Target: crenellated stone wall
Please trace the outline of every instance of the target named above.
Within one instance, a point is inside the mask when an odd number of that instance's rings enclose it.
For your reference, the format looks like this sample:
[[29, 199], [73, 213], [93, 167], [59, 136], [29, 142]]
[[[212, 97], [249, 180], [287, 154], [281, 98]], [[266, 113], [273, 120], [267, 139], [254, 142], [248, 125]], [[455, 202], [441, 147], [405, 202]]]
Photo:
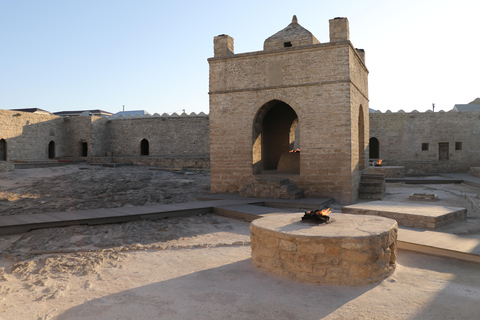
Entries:
[[[379, 139], [379, 156], [391, 166], [405, 166], [405, 174], [441, 173], [450, 172], [468, 172], [471, 167], [480, 166], [480, 125], [480, 111], [460, 112], [456, 111], [444, 112], [445, 111], [435, 112], [430, 111], [423, 113], [416, 111], [409, 113], [401, 111], [394, 113], [388, 111], [384, 113], [378, 111], [370, 114], [370, 136]], [[449, 150], [442, 155], [440, 143]]]
[[108, 149], [114, 157], [124, 157], [141, 156], [140, 144], [143, 139], [147, 140], [149, 144], [149, 156], [154, 157], [209, 157], [209, 118], [205, 115], [177, 116], [158, 116], [126, 119], [124, 118], [108, 120], [106, 125], [108, 134]]
[[4, 139], [6, 144], [6, 160], [14, 161], [17, 160], [41, 160], [48, 159], [49, 155], [49, 143], [53, 141], [55, 148], [55, 157], [61, 157], [67, 155], [65, 128], [65, 124], [62, 118], [57, 116], [45, 114], [38, 114], [7, 110], [0, 110], [0, 139]]
[[[0, 110], [0, 138], [6, 146], [0, 149], [6, 151], [6, 160], [16, 161], [49, 160], [49, 151], [48, 146], [52, 140], [55, 144], [55, 158], [63, 158], [101, 162], [127, 162], [137, 164], [156, 166], [164, 168], [182, 168], [186, 167], [204, 169], [209, 168], [209, 117], [205, 114], [168, 114], [148, 116], [126, 117], [108, 117], [89, 116], [67, 117], [4, 110]], [[149, 153], [141, 156], [140, 146], [142, 139], [148, 139]]]

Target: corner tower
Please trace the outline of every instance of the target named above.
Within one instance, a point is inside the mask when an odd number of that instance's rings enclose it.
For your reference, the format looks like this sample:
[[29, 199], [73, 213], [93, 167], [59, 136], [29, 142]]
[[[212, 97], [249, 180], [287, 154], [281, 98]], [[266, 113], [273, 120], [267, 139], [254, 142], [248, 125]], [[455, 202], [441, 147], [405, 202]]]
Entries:
[[[360, 176], [368, 164], [367, 147], [369, 133], [367, 69], [364, 60], [364, 51], [355, 49], [349, 39], [349, 27], [347, 18], [337, 18], [330, 20], [330, 43], [320, 43], [311, 32], [301, 26], [295, 15], [291, 23], [285, 28], [265, 40], [263, 51], [234, 54], [233, 38], [223, 34], [214, 38], [214, 57], [209, 59], [210, 71], [210, 121], [211, 189], [212, 193], [227, 192], [238, 192], [256, 182], [257, 178], [276, 177], [288, 178], [304, 191], [307, 197], [332, 197], [343, 203], [351, 203], [357, 200]], [[289, 155], [290, 150], [301, 149], [295, 156]]]

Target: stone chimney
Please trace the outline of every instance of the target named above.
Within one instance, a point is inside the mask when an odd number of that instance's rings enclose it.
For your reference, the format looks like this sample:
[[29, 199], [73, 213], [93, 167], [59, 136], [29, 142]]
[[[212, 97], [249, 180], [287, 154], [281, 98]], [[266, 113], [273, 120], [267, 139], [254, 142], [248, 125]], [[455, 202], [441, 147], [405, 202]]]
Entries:
[[214, 57], [221, 56], [229, 55], [233, 55], [234, 53], [234, 39], [227, 35], [223, 34], [218, 36], [214, 37]]
[[338, 17], [333, 19], [329, 20], [330, 34], [330, 42], [335, 42], [349, 40], [349, 25], [348, 20], [349, 19], [345, 18]]
[[365, 65], [366, 62], [365, 61], [365, 51], [366, 50], [362, 49], [355, 48], [356, 51], [359, 56]]

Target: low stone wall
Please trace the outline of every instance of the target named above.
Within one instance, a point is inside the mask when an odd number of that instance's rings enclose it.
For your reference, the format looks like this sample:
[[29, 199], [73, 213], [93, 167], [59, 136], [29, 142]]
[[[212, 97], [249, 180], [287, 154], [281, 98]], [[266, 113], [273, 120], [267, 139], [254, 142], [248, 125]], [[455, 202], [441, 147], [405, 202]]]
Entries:
[[0, 172], [7, 172], [14, 171], [14, 163], [9, 161], [0, 161]]
[[269, 216], [255, 220], [251, 224], [251, 235], [252, 261], [255, 266], [276, 274], [307, 282], [352, 285], [362, 285], [379, 282], [393, 273], [396, 265], [398, 224], [393, 220], [385, 218], [344, 214], [331, 214], [330, 223], [320, 225], [302, 222], [303, 213]]
[[457, 162], [449, 161], [427, 162], [416, 162], [402, 161], [401, 165], [405, 166], [405, 172], [407, 175], [422, 174], [450, 173], [464, 173], [469, 172], [472, 166], [478, 165], [478, 162]]
[[455, 222], [467, 220], [467, 209], [459, 207], [452, 207], [431, 205], [416, 203], [381, 201], [374, 201], [345, 206], [341, 209], [343, 213], [384, 217], [396, 220], [399, 226], [421, 229], [436, 229]]
[[94, 163], [127, 163], [137, 165], [149, 166], [167, 169], [199, 169], [206, 170], [210, 169], [210, 162], [209, 158], [191, 157], [156, 157], [144, 156], [142, 157], [89, 157], [67, 158], [73, 160], [82, 160]]
[[438, 195], [436, 194], [427, 194], [423, 193], [421, 194], [413, 193], [409, 195], [409, 200], [420, 201], [438, 201]]
[[469, 174], [476, 177], [480, 177], [480, 167], [471, 167], [469, 172], [467, 173]]
[[403, 166], [370, 166], [368, 169], [368, 173], [375, 174], [384, 174], [386, 179], [387, 178], [404, 178], [405, 176], [405, 167]]

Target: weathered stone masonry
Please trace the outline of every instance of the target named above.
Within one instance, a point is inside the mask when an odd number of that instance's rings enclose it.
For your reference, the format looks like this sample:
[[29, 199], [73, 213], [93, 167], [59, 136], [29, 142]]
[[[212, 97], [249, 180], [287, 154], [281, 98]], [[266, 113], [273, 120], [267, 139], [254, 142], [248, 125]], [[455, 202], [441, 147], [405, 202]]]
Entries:
[[[458, 112], [454, 111], [446, 112], [428, 112], [422, 113], [416, 112], [406, 113], [402, 111], [395, 113], [388, 112], [382, 113], [378, 111], [370, 114], [370, 137], [378, 140], [379, 158], [384, 159], [389, 166], [405, 166], [406, 174], [454, 172], [468, 172], [470, 168], [480, 166], [480, 111]], [[445, 148], [442, 155], [440, 148]]]
[[[155, 116], [140, 118], [118, 118], [112, 119], [94, 116], [62, 117], [4, 110], [0, 110], [0, 140], [4, 140], [5, 146], [6, 160], [18, 161], [44, 160], [49, 159], [49, 143], [54, 142], [54, 158], [80, 159], [110, 162], [126, 162], [170, 168], [180, 168], [184, 167], [203, 168], [209, 168], [209, 121], [207, 115], [189, 115]], [[146, 140], [148, 144], [148, 154], [141, 155], [141, 140]]]
[[[209, 59], [210, 69], [210, 135], [211, 157], [211, 192], [236, 192], [255, 182], [256, 177], [268, 175], [277, 177], [276, 164], [289, 147], [287, 132], [285, 143], [278, 142], [283, 129], [274, 129], [272, 123], [279, 123], [288, 129], [288, 125], [297, 116], [299, 138], [295, 143], [300, 146], [300, 172], [287, 176], [310, 196], [324, 196], [333, 197], [348, 204], [356, 200], [360, 175], [368, 160], [365, 153], [369, 134], [367, 70], [364, 63], [364, 52], [356, 50], [349, 41], [348, 20], [344, 18], [330, 19], [330, 42], [321, 44], [311, 33], [300, 26], [295, 18], [288, 27], [266, 40], [263, 51], [240, 54], [233, 54], [233, 39], [225, 34], [214, 38], [215, 57]], [[269, 135], [269, 131], [275, 132], [273, 139]]]
[[4, 139], [6, 146], [6, 160], [44, 160], [49, 158], [49, 143], [53, 141], [55, 145], [55, 156], [64, 156], [67, 154], [66, 145], [67, 147], [65, 133], [66, 125], [62, 118], [57, 116], [42, 114], [35, 114], [23, 112], [4, 110], [0, 110], [0, 139]]

